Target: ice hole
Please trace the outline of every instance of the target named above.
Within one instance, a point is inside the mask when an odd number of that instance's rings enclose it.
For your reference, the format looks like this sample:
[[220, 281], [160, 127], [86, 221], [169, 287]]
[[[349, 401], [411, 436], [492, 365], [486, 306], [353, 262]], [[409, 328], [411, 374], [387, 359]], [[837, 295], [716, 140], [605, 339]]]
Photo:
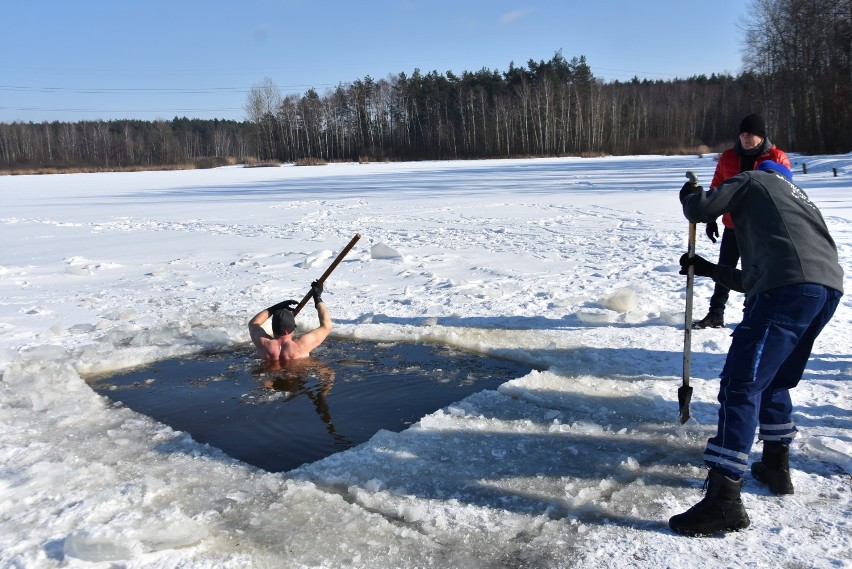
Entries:
[[483, 389], [493, 389], [508, 380], [528, 374], [531, 368], [525, 364], [489, 357], [438, 344], [380, 343], [330, 338], [307, 359], [278, 365], [260, 362], [252, 347], [167, 360], [117, 375], [89, 380], [97, 392], [183, 432], [187, 432], [197, 441], [215, 446], [233, 457], [271, 472], [286, 471], [368, 441], [379, 429], [400, 432], [424, 416]]

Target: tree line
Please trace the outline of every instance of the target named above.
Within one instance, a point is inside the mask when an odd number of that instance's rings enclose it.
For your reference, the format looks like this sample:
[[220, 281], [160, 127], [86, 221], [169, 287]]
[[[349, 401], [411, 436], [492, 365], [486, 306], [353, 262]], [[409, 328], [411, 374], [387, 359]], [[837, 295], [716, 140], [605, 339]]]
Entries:
[[253, 126], [246, 122], [176, 118], [171, 121], [152, 121], [130, 120], [0, 124], [0, 171], [48, 170], [53, 171], [80, 169], [106, 170], [110, 169], [172, 167], [221, 163], [229, 157], [249, 157], [255, 154]]
[[504, 158], [531, 156], [661, 154], [717, 151], [732, 144], [740, 118], [754, 111], [765, 116], [771, 140], [786, 150], [812, 154], [849, 152], [852, 127], [852, 0], [753, 0], [744, 30], [743, 72], [736, 76], [725, 74], [660, 81], [638, 80], [606, 82], [595, 77], [584, 56], [566, 59], [559, 50], [551, 58], [500, 71], [484, 69], [460, 73], [400, 73], [377, 81], [368, 76], [320, 94], [312, 89], [300, 95], [283, 95], [269, 78], [251, 88], [245, 105], [246, 121], [231, 121], [176, 118], [171, 121], [101, 121], [0, 124], [0, 168], [85, 166], [103, 169], [231, 162], [269, 161], [307, 163], [338, 161]]
[[761, 108], [757, 101], [758, 79], [751, 74], [701, 76], [675, 81], [639, 81], [605, 83], [596, 79], [583, 56], [568, 61], [558, 52], [548, 61], [529, 61], [526, 67], [511, 67], [502, 73], [485, 69], [456, 76], [451, 73], [403, 74], [376, 81], [368, 77], [319, 96], [315, 91], [282, 97], [270, 80], [252, 88], [247, 108], [250, 121], [256, 128], [258, 158], [294, 161], [310, 158], [322, 160], [399, 160], [493, 158], [576, 155], [678, 153], [705, 150], [732, 144], [740, 117]]

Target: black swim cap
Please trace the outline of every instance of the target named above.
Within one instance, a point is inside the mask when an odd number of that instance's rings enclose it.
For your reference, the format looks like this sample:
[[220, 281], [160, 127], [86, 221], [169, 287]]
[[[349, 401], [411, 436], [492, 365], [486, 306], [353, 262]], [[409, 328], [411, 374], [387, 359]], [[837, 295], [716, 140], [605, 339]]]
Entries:
[[281, 336], [285, 334], [293, 332], [296, 328], [295, 318], [292, 312], [285, 308], [281, 308], [273, 312], [272, 317], [272, 331], [275, 336]]

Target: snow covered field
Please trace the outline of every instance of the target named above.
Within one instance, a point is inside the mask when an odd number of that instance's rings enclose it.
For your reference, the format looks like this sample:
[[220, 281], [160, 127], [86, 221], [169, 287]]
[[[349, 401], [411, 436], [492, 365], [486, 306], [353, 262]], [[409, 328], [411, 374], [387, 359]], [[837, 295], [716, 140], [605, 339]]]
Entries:
[[[835, 568], [852, 566], [852, 396], [852, 296], [845, 296], [833, 321], [818, 340], [804, 381], [794, 393], [799, 434], [791, 457], [796, 494], [779, 499], [748, 477], [743, 496], [753, 524], [745, 531], [715, 538], [685, 538], [670, 533], [666, 520], [699, 500], [705, 472], [699, 455], [715, 427], [717, 380], [743, 298], [732, 293], [725, 329], [694, 332], [692, 421], [681, 427], [676, 419], [682, 360], [685, 278], [676, 273], [688, 230], [676, 196], [689, 169], [707, 186], [716, 157], [652, 157], [336, 165], [195, 171], [0, 177], [0, 554], [1, 567], [241, 568], [246, 567], [489, 567], [802, 567]], [[401, 433], [380, 432], [364, 445], [282, 475], [257, 470], [95, 394], [80, 376], [247, 342], [246, 321], [259, 309], [286, 298], [300, 298], [356, 231], [363, 238], [327, 282], [324, 297], [340, 337], [387, 341], [439, 342], [535, 364], [537, 371], [448, 406]], [[852, 156], [793, 157], [802, 187], [820, 207], [837, 242], [848, 282], [852, 270]], [[696, 279], [695, 317], [703, 317], [712, 289], [709, 279]], [[714, 259], [719, 249], [699, 231], [698, 253]], [[313, 309], [298, 316], [302, 328], [316, 325]]]

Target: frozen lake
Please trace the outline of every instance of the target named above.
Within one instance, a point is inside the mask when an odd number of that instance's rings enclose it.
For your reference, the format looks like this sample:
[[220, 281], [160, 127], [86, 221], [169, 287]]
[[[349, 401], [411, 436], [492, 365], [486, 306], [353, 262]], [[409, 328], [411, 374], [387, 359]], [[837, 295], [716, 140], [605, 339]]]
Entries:
[[[684, 345], [685, 278], [677, 273], [688, 229], [677, 196], [689, 169], [706, 185], [713, 175], [715, 155], [472, 161], [0, 177], [0, 426], [0, 566], [36, 568], [92, 567], [221, 569], [252, 567], [383, 568], [658, 567], [716, 569], [720, 563], [834, 569], [852, 564], [852, 441], [848, 435], [852, 413], [852, 295], [847, 294], [815, 346], [802, 382], [793, 393], [799, 435], [790, 454], [795, 495], [778, 498], [747, 476], [742, 498], [753, 523], [748, 530], [706, 540], [673, 535], [666, 520], [698, 501], [706, 473], [700, 455], [716, 424], [718, 379], [742, 305], [742, 295], [730, 296], [725, 327], [692, 333], [691, 421], [680, 426], [677, 415]], [[287, 298], [300, 298], [355, 232], [363, 238], [329, 279], [323, 297], [334, 322], [333, 340], [446, 346], [522, 363], [533, 371], [444, 405], [399, 432], [380, 430], [366, 442], [287, 472], [268, 472], [195, 439], [191, 430], [177, 429], [97, 394], [82, 377], [115, 373], [171, 359], [238, 350], [249, 341], [246, 323], [260, 309]], [[825, 216], [848, 280], [852, 259], [852, 156], [792, 157], [798, 182]], [[696, 278], [695, 316], [703, 317], [713, 284]], [[712, 259], [719, 249], [699, 232], [698, 253]], [[300, 332], [316, 326], [316, 316], [308, 309], [297, 317]], [[314, 409], [308, 408], [316, 427], [327, 428]]]

